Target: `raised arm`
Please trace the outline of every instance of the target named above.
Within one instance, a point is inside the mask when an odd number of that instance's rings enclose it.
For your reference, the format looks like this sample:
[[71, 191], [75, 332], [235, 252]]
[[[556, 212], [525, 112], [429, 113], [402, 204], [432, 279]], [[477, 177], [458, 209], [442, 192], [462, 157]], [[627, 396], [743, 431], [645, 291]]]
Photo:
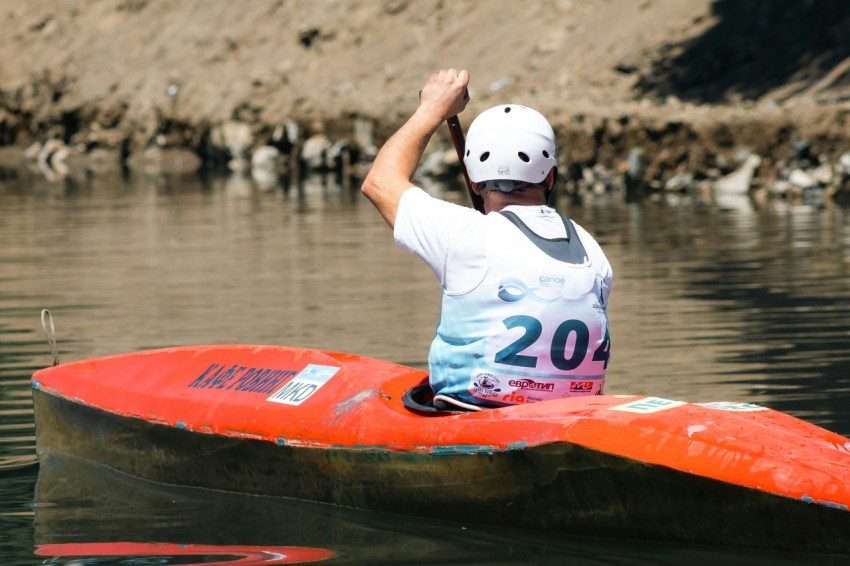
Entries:
[[412, 178], [430, 138], [445, 120], [462, 112], [468, 101], [466, 90], [470, 77], [466, 70], [446, 69], [432, 75], [421, 92], [419, 106], [411, 117], [381, 148], [361, 188], [362, 193], [373, 203], [391, 227], [394, 225], [401, 195], [413, 185]]

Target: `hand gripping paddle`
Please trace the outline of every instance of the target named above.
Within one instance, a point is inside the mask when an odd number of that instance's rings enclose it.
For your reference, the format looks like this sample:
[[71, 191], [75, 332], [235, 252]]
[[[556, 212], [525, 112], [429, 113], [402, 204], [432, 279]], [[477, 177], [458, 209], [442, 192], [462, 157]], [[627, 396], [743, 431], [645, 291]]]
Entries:
[[[474, 208], [479, 212], [485, 214], [483, 200], [480, 195], [476, 194], [473, 189], [464, 162], [465, 140], [464, 134], [457, 115], [447, 118], [447, 124], [449, 128], [451, 136], [459, 161], [469, 195]], [[468, 99], [468, 91], [466, 91], [464, 96]], [[422, 91], [420, 89], [419, 96], [421, 98]]]

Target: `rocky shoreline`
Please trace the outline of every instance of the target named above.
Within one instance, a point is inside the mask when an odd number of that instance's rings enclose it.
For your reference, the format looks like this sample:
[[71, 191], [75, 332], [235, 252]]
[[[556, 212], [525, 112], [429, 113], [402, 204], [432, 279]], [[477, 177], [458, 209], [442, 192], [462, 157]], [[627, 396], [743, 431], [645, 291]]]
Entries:
[[[415, 92], [429, 72], [458, 52], [472, 62], [472, 101], [462, 124], [488, 106], [504, 102], [529, 103], [549, 116], [559, 137], [561, 190], [574, 199], [609, 193], [632, 201], [669, 195], [688, 195], [708, 201], [718, 194], [748, 195], [758, 202], [774, 199], [825, 205], [850, 203], [850, 62], [839, 49], [819, 54], [829, 73], [815, 66], [773, 85], [773, 75], [758, 83], [734, 85], [712, 102], [704, 99], [723, 82], [710, 76], [708, 63], [688, 61], [687, 73], [707, 69], [702, 87], [669, 87], [683, 71], [670, 71], [686, 45], [705, 40], [736, 15], [728, 3], [711, 0], [654, 0], [639, 4], [626, 0], [554, 0], [524, 11], [506, 0], [452, 7], [431, 2], [321, 2], [323, 11], [306, 2], [257, 1], [248, 8], [187, 0], [168, 8], [143, 0], [114, 0], [67, 5], [35, 0], [24, 6], [0, 6], [0, 17], [11, 31], [0, 43], [5, 65], [0, 70], [0, 169], [28, 166], [49, 179], [120, 171], [156, 175], [191, 174], [202, 170], [250, 172], [258, 185], [266, 188], [311, 171], [358, 177], [367, 169], [379, 146], [415, 107]], [[458, 162], [447, 131], [441, 131], [423, 160], [420, 175], [462, 186]], [[497, 30], [506, 17], [530, 34], [512, 44], [476, 42], [461, 32], [466, 24]], [[807, 14], [777, 8], [765, 15], [799, 20]], [[752, 84], [771, 84], [747, 99], [735, 93], [754, 88]], [[749, 37], [721, 41], [746, 48]], [[441, 45], [441, 52], [422, 54], [430, 45]]]
[[[775, 199], [821, 205], [850, 203], [850, 143], [844, 137], [796, 128], [793, 120], [758, 119], [758, 113], [724, 108], [704, 109], [701, 120], [686, 121], [670, 117], [669, 108], [657, 108], [666, 118], [647, 118], [647, 114], [574, 115], [565, 120], [554, 120], [561, 150], [559, 167], [562, 193], [574, 200], [593, 195], [613, 194], [634, 201], [666, 195], [687, 195], [709, 201], [716, 195], [749, 195], [759, 202]], [[11, 169], [26, 166], [50, 180], [122, 172], [152, 175], [183, 175], [206, 171], [249, 171], [259, 187], [267, 190], [301, 174], [333, 172], [345, 176], [360, 177], [368, 168], [386, 134], [378, 138], [376, 131], [388, 132], [398, 126], [360, 117], [323, 123], [313, 120], [307, 125], [290, 119], [274, 124], [229, 120], [211, 127], [205, 123], [182, 123], [179, 128], [162, 127], [148, 144], [139, 147], [129, 132], [107, 128], [99, 123], [81, 124], [79, 130], [27, 145], [0, 146], [0, 168]], [[419, 172], [422, 177], [463, 187], [457, 157], [446, 131], [437, 136], [423, 159]], [[840, 111], [843, 118], [850, 110]]]

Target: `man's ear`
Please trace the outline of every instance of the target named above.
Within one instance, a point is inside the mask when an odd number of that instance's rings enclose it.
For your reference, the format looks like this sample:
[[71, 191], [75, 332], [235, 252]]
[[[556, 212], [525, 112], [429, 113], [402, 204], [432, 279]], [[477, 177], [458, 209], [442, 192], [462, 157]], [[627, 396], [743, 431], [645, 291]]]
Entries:
[[548, 191], [551, 191], [553, 188], [557, 179], [557, 167], [552, 167], [552, 168], [546, 178], [547, 188]]
[[554, 189], [557, 178], [557, 167], [553, 167], [550, 171], [546, 178], [546, 184], [545, 199], [548, 206], [554, 208], [556, 207], [556, 192]]

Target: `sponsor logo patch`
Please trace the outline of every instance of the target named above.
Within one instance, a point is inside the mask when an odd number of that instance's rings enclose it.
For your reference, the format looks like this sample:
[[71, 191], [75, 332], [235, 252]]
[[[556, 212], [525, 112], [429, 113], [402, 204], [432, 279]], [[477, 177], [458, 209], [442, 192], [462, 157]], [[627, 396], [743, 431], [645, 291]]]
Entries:
[[543, 400], [542, 398], [528, 395], [519, 394], [515, 392], [510, 393], [502, 396], [502, 401], [509, 403], [516, 404], [521, 404], [539, 402]]
[[496, 376], [491, 373], [479, 370], [471, 375], [471, 385], [470, 392], [477, 396], [488, 397], [495, 397], [501, 390], [500, 385], [500, 381]]
[[309, 364], [283, 387], [265, 400], [269, 401], [292, 405], [300, 405], [311, 396], [334, 376], [341, 369], [338, 367], [313, 364]]
[[569, 392], [588, 392], [592, 391], [593, 387], [593, 381], [570, 381]]
[[511, 380], [507, 383], [512, 387], [525, 390], [546, 391], [554, 391], [554, 383], [548, 382], [539, 382], [524, 377], [523, 379]]
[[687, 404], [686, 402], [654, 397], [648, 397], [628, 403], [611, 407], [610, 410], [644, 414], [653, 413], [681, 406]]

